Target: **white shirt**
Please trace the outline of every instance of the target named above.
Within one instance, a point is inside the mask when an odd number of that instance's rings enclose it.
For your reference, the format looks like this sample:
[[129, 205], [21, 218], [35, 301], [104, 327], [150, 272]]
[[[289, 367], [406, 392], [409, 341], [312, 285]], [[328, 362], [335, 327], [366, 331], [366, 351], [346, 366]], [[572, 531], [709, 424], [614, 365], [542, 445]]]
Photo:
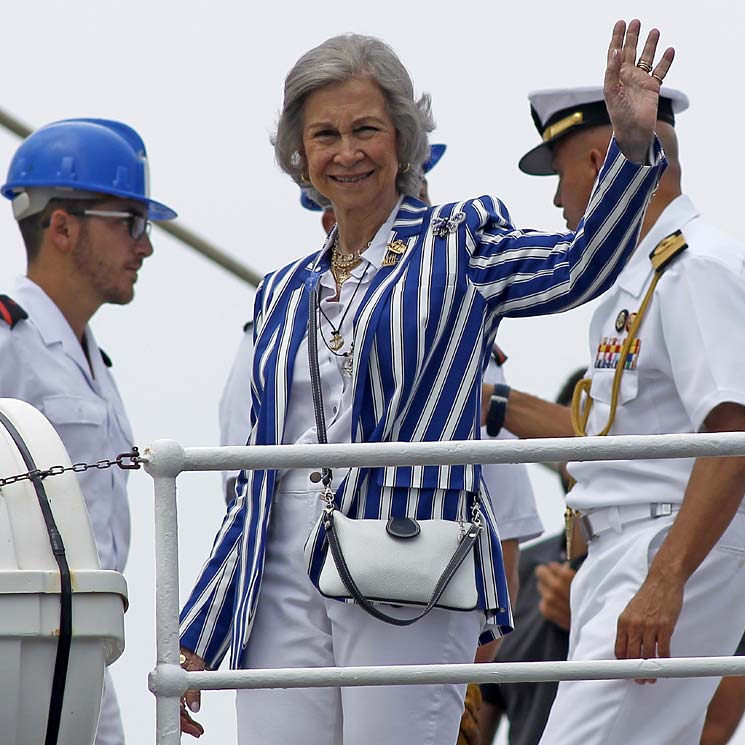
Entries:
[[[55, 304], [40, 287], [26, 277], [18, 279], [10, 295], [28, 314], [29, 318], [19, 322], [13, 329], [0, 321], [0, 396], [21, 399], [41, 410], [54, 426], [67, 450], [72, 463], [91, 463], [129, 451], [134, 443], [126, 413], [112, 376], [105, 364], [90, 328], [86, 328], [85, 335], [90, 363], [69, 324]], [[93, 469], [76, 474], [87, 506], [102, 568], [122, 572], [125, 566], [130, 543], [130, 520], [126, 486], [128, 473], [116, 466], [105, 470]]]
[[[526, 466], [522, 464], [483, 464], [482, 474], [491, 498], [501, 540], [516, 539], [522, 542], [543, 534], [544, 528], [538, 513], [534, 494]], [[491, 358], [484, 376], [484, 385], [507, 384], [503, 369]], [[518, 438], [503, 427], [495, 439], [507, 440]], [[486, 428], [482, 426], [481, 439], [492, 439], [486, 432]]]
[[[626, 325], [616, 331], [616, 320], [637, 311], [654, 272], [648, 255], [661, 240], [679, 228], [689, 246], [664, 272], [637, 336], [640, 342], [630, 368], [624, 369], [616, 418], [610, 434], [646, 434], [687, 433], [699, 431], [708, 413], [723, 401], [745, 405], [745, 375], [742, 368], [745, 345], [745, 246], [703, 222], [688, 197], [680, 196], [668, 206], [635, 251], [621, 275], [593, 316], [590, 329], [592, 393], [594, 401], [586, 430], [589, 436], [602, 430], [608, 418], [616, 350], [627, 334]], [[571, 508], [586, 509], [623, 504], [682, 501], [694, 459], [681, 459], [586, 462], [571, 463], [567, 469], [578, 482], [566, 499]]]

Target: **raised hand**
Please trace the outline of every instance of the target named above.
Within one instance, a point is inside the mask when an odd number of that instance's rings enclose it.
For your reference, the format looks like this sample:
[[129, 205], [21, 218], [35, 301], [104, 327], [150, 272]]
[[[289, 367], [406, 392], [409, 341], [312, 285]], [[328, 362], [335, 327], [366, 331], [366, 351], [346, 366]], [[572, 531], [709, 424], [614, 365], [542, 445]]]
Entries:
[[604, 84], [604, 96], [617, 143], [625, 156], [632, 161], [641, 163], [645, 160], [655, 128], [660, 87], [672, 63], [675, 54], [673, 47], [667, 48], [655, 66], [655, 58], [660, 31], [653, 29], [649, 32], [641, 54], [637, 57], [637, 48], [641, 25], [639, 20], [632, 20], [627, 27], [625, 21], [619, 21], [615, 24], [609, 49]]

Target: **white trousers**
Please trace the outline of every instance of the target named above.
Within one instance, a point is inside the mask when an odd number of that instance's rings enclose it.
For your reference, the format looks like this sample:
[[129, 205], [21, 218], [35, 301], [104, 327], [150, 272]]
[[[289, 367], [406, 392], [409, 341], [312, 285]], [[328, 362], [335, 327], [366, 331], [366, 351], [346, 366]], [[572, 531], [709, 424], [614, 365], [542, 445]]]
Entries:
[[[720, 679], [708, 678], [658, 679], [655, 684], [640, 685], [631, 680], [561, 682], [540, 745], [698, 745], [707, 707]], [[573, 581], [571, 591], [571, 626], [569, 660], [613, 660], [617, 619], [643, 582], [649, 566], [673, 521], [672, 516], [628, 525], [620, 532], [606, 531], [591, 542], [587, 559]], [[732, 655], [745, 629], [745, 516], [738, 513], [726, 533], [686, 584], [683, 608], [671, 641], [672, 657]]]
[[[274, 499], [265, 567], [256, 615], [243, 664], [245, 668], [310, 667], [473, 662], [484, 618], [482, 611], [458, 612], [437, 609], [408, 628], [393, 627], [369, 616], [357, 606], [323, 598], [307, 578], [302, 547], [322, 507], [318, 489], [294, 491], [283, 481]], [[465, 685], [430, 685], [269, 690], [238, 690], [236, 701], [239, 745], [399, 745], [403, 742], [419, 745], [455, 745], [463, 706]], [[416, 614], [416, 608], [387, 608], [388, 612], [405, 617]]]
[[117, 699], [111, 677], [107, 668], [105, 673], [102, 699], [98, 725], [95, 741], [95, 745], [124, 745], [124, 733]]

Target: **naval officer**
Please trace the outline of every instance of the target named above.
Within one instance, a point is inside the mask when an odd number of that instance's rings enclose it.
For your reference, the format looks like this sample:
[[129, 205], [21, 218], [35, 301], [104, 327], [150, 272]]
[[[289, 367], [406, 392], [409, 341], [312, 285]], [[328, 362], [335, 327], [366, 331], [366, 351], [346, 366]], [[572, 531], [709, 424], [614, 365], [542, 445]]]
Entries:
[[[742, 374], [742, 350], [745, 346], [745, 246], [706, 222], [683, 190], [674, 117], [689, 105], [685, 94], [661, 88], [656, 129], [670, 163], [645, 214], [639, 244], [616, 283], [595, 312], [590, 327], [590, 359], [586, 377], [575, 392], [572, 411], [514, 390], [507, 395], [505, 425], [523, 437], [684, 433], [745, 430], [745, 378]], [[566, 501], [590, 543], [588, 556], [572, 583], [569, 660], [585, 660], [732, 655], [745, 629], [745, 458], [573, 462], [567, 469], [576, 482]], [[698, 745], [706, 709], [718, 683], [716, 678], [659, 679], [652, 687], [628, 680], [561, 682], [542, 742], [590, 745], [653, 742], [657, 745]], [[582, 216], [611, 137], [611, 128], [600, 88], [537, 91], [530, 96], [533, 118], [543, 141], [520, 160], [520, 168], [531, 175], [558, 174], [555, 205], [562, 209], [569, 228], [583, 230]], [[649, 72], [646, 58], [637, 64]]]

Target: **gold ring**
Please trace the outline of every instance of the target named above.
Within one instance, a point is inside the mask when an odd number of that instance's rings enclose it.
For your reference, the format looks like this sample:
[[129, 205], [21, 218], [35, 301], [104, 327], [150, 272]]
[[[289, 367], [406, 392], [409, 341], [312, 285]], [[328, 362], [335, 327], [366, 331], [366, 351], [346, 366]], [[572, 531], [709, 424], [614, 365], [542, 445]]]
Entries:
[[636, 64], [637, 67], [643, 70], [648, 73], [651, 73], [652, 69], [652, 64], [642, 59], [640, 59]]
[[655, 78], [661, 86], [662, 84], [663, 86], [663, 78], [658, 75], [654, 73], [651, 73], [651, 77]]
[[186, 656], [182, 653], [180, 653], [179, 658], [179, 663], [180, 665], [184, 665], [185, 664], [187, 660]]

